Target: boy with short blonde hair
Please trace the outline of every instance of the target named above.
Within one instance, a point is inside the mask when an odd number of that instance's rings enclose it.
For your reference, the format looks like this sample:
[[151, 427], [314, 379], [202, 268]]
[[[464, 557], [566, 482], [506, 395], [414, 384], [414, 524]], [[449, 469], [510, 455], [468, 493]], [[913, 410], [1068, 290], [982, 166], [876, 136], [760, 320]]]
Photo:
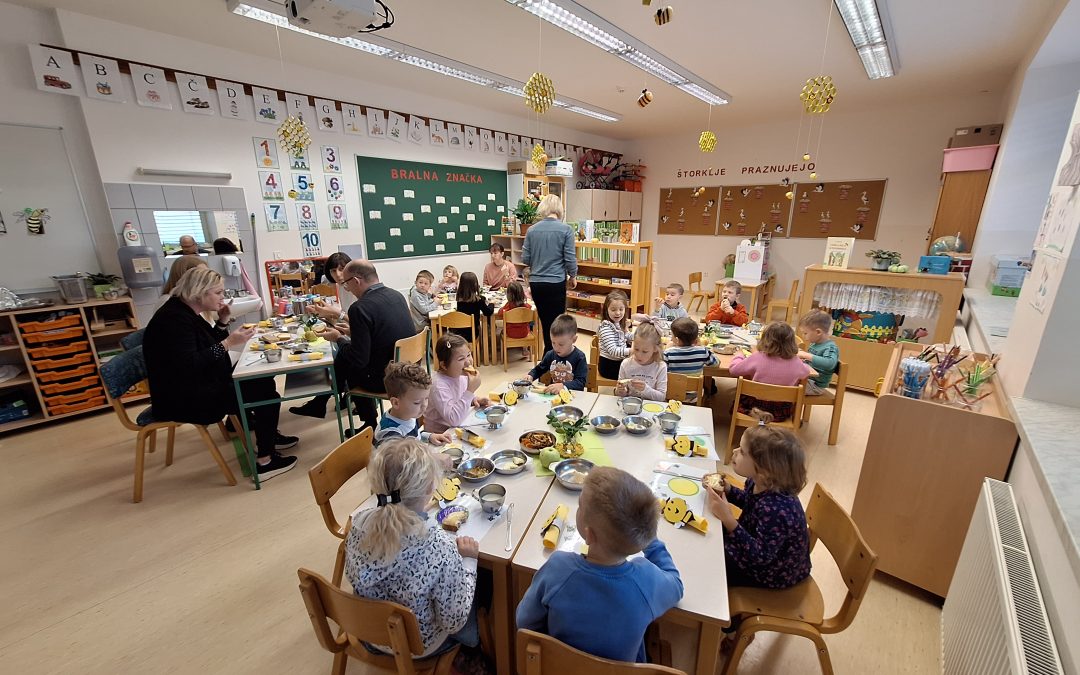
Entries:
[[382, 415], [374, 435], [374, 446], [378, 447], [383, 442], [392, 438], [416, 438], [423, 442], [438, 445], [443, 445], [451, 440], [448, 434], [421, 431], [417, 422], [426, 407], [432, 379], [424, 367], [417, 363], [395, 362], [388, 363], [384, 378], [384, 384], [390, 403], [390, 409]]
[[724, 284], [719, 301], [710, 307], [705, 318], [706, 323], [717, 321], [723, 324], [738, 326], [742, 326], [749, 322], [750, 318], [745, 306], [738, 302], [742, 287], [738, 281], [730, 280]]
[[[586, 478], [576, 513], [576, 527], [588, 546], [587, 554], [581, 555], [566, 551], [555, 551], [537, 573], [517, 607], [517, 627], [544, 632], [578, 649], [600, 657], [620, 661], [645, 662], [644, 635], [648, 625], [678, 603], [684, 593], [681, 578], [664, 544], [656, 538], [659, 511], [655, 495], [646, 485], [626, 472], [612, 467], [595, 467]], [[644, 552], [644, 558], [626, 559], [640, 551]], [[591, 630], [582, 630], [583, 626], [595, 627]]]
[[819, 309], [814, 309], [802, 316], [799, 321], [799, 333], [808, 345], [806, 350], [800, 350], [796, 356], [806, 362], [819, 374], [806, 380], [806, 394], [812, 396], [822, 394], [827, 390], [839, 363], [839, 351], [836, 342], [831, 339], [833, 323], [831, 315]]
[[409, 293], [409, 306], [411, 314], [418, 331], [430, 326], [429, 313], [441, 307], [430, 290], [435, 278], [432, 273], [426, 269], [420, 271], [416, 276], [414, 284]]

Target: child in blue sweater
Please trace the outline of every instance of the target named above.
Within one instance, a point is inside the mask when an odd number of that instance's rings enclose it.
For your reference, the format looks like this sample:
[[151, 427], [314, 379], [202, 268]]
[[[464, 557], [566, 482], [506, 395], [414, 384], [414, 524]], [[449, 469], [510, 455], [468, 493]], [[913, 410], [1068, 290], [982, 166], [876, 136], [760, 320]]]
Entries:
[[[655, 536], [659, 513], [655, 497], [648, 487], [625, 471], [609, 467], [596, 467], [589, 473], [579, 500], [576, 516], [576, 527], [588, 545], [587, 554], [556, 551], [538, 572], [517, 608], [517, 627], [543, 632], [578, 649], [600, 657], [622, 661], [645, 662], [644, 635], [648, 625], [678, 603], [684, 593], [682, 581], [667, 549]], [[644, 548], [644, 558], [626, 559]]]
[[551, 383], [545, 388], [545, 393], [554, 394], [564, 388], [580, 391], [584, 391], [588, 372], [587, 359], [582, 351], [575, 346], [577, 331], [576, 320], [568, 314], [561, 314], [552, 321], [549, 332], [552, 349], [546, 352], [540, 362], [526, 374], [525, 379], [531, 382], [541, 377], [546, 373], [551, 373]]

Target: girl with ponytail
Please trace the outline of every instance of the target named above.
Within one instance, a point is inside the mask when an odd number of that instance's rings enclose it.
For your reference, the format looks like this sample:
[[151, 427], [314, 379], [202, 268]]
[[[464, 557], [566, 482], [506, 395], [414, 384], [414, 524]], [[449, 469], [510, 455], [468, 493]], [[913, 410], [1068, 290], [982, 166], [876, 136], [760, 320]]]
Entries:
[[[441, 473], [435, 458], [417, 439], [407, 438], [384, 442], [368, 467], [370, 485], [378, 504], [355, 515], [346, 544], [346, 573], [356, 594], [369, 599], [393, 601], [409, 608], [418, 620], [426, 656], [448, 650], [458, 643], [475, 648], [479, 641], [473, 606], [477, 577], [478, 541], [469, 537], [455, 538], [436, 524], [425, 512]], [[390, 653], [390, 647], [375, 645], [374, 649]]]

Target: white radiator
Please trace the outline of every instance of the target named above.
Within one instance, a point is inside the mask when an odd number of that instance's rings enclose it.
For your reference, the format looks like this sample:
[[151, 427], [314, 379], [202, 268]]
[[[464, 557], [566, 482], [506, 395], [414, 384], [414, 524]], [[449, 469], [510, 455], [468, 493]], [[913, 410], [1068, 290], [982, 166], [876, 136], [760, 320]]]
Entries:
[[1059, 675], [1063, 672], [1011, 486], [1000, 481], [985, 479], [942, 612], [943, 662], [945, 675], [1012, 675], [1016, 674]]

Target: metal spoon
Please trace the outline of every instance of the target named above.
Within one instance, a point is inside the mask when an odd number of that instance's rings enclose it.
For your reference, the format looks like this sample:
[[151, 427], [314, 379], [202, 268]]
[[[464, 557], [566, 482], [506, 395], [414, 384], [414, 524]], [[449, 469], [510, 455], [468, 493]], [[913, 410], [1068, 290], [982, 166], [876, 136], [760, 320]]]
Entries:
[[513, 546], [511, 528], [511, 524], [514, 507], [514, 503], [510, 503], [507, 508], [506, 521], [506, 544], [504, 550], [508, 552], [513, 550]]

